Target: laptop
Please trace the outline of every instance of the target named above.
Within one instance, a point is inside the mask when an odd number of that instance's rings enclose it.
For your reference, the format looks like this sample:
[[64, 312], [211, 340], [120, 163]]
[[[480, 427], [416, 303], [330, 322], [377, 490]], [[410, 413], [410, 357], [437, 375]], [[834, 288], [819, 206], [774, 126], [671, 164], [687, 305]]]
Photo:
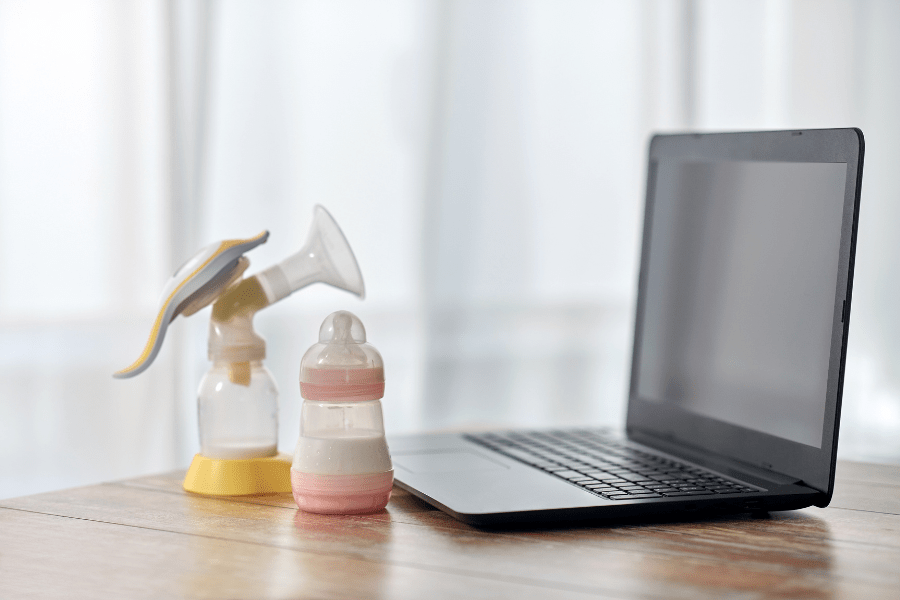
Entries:
[[832, 497], [849, 320], [864, 149], [862, 131], [845, 129], [658, 135], [651, 139], [626, 425], [623, 431], [600, 428], [525, 430], [395, 436], [389, 439], [397, 485], [463, 522], [483, 526], [519, 522], [632, 518], [656, 514], [773, 511], [828, 505]]

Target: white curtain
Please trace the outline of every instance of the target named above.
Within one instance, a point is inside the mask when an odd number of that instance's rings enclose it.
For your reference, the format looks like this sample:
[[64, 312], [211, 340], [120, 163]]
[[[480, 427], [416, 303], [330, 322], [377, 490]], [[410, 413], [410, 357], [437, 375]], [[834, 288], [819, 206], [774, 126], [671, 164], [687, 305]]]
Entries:
[[205, 368], [205, 312], [176, 322], [156, 363], [137, 379], [121, 381], [109, 377], [140, 354], [165, 278], [195, 249], [214, 240], [271, 231], [270, 242], [250, 254], [252, 273], [300, 248], [317, 202], [333, 212], [357, 254], [368, 288], [364, 303], [323, 285], [302, 291], [256, 317], [281, 393], [280, 446], [291, 450], [299, 422], [298, 364], [326, 314], [341, 307], [357, 312], [386, 361], [388, 384], [384, 407], [390, 432], [456, 427], [622, 424], [625, 404], [647, 141], [650, 131], [860, 126], [867, 146], [852, 323], [845, 387], [841, 451], [843, 457], [900, 462], [900, 319], [892, 311], [900, 243], [892, 228], [899, 219], [900, 106], [900, 4], [885, 1], [455, 1], [313, 2], [0, 0], [0, 497], [179, 467], [197, 450], [194, 389]]

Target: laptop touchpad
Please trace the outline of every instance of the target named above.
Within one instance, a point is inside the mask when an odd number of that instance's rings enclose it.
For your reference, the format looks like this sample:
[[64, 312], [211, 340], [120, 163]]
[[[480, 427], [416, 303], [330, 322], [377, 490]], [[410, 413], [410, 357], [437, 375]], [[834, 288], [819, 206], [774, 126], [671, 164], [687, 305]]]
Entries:
[[480, 471], [500, 469], [509, 469], [506, 466], [474, 452], [449, 450], [445, 451], [430, 451], [406, 454], [402, 453], [392, 454], [394, 466], [412, 473], [435, 473], [465, 471]]

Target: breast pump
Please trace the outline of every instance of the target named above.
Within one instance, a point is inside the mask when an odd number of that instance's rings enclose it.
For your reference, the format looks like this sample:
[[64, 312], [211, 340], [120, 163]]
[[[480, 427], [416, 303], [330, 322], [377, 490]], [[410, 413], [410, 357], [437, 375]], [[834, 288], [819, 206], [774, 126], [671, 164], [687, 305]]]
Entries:
[[278, 409], [278, 391], [273, 377], [263, 364], [266, 353], [265, 341], [253, 329], [253, 315], [309, 284], [322, 282], [364, 298], [364, 283], [355, 257], [345, 237], [331, 215], [322, 206], [315, 206], [313, 223], [306, 242], [301, 250], [283, 261], [247, 278], [241, 278], [250, 261], [242, 254], [265, 242], [269, 235], [267, 231], [248, 239], [223, 241], [203, 248], [176, 271], [163, 290], [160, 307], [142, 355], [132, 365], [113, 375], [118, 378], [133, 377], [147, 369], [159, 352], [168, 326], [178, 315], [190, 316], [212, 303], [208, 351], [212, 366], [201, 382], [198, 393], [200, 453], [194, 457], [183, 484], [184, 490], [209, 495], [240, 495], [291, 491], [291, 456], [277, 453]]

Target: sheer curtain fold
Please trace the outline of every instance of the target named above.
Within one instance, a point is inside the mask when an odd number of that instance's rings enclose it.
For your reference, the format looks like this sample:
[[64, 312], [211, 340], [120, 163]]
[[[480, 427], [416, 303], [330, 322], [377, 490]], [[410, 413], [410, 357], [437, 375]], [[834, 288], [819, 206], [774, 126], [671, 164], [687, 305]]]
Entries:
[[899, 328], [890, 300], [900, 274], [895, 266], [899, 147], [900, 61], [900, 9], [894, 2], [651, 0], [639, 2], [412, 0], [323, 2], [0, 0], [0, 466], [0, 497], [184, 466], [197, 446], [194, 388], [205, 367], [206, 313], [176, 322], [156, 365], [134, 381], [109, 378], [142, 348], [161, 285], [178, 264], [207, 242], [271, 230], [270, 242], [250, 254], [252, 274], [300, 248], [317, 202], [331, 209], [352, 244], [367, 282], [365, 303], [323, 286], [311, 288], [258, 315], [257, 328], [268, 341], [268, 363], [281, 388], [281, 446], [291, 449], [300, 423], [296, 367], [326, 314], [341, 307], [358, 313], [387, 363], [386, 423], [395, 432], [439, 427], [621, 423], [625, 401], [648, 135], [655, 130], [862, 126], [867, 152], [841, 445], [845, 457], [900, 461]]
[[0, 498], [166, 469], [183, 461], [178, 451], [180, 434], [173, 427], [179, 409], [172, 397], [173, 375], [177, 368], [171, 353], [161, 355], [157, 367], [143, 379], [117, 383], [110, 375], [137, 357], [147, 334], [162, 281], [170, 270], [167, 217], [169, 209], [165, 89], [162, 6], [157, 2], [33, 1], [0, 1], [0, 466]]

